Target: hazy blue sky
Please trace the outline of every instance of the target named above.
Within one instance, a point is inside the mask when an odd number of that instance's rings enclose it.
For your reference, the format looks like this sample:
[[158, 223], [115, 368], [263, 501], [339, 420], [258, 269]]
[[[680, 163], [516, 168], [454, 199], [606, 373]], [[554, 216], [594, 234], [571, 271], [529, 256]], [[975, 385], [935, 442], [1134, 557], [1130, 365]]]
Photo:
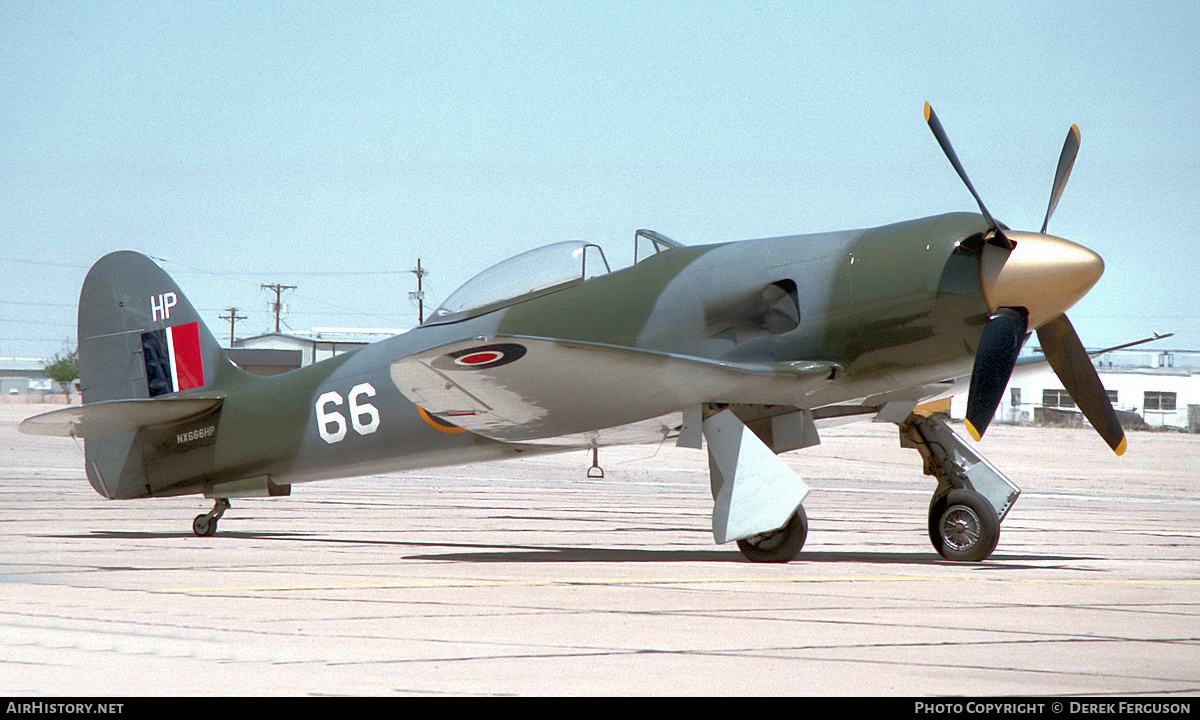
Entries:
[[649, 227], [689, 244], [876, 225], [975, 206], [923, 122], [923, 101], [932, 102], [990, 211], [1015, 229], [1039, 229], [1062, 141], [1072, 121], [1082, 130], [1082, 151], [1049, 231], [1089, 246], [1106, 258], [1107, 274], [1070, 315], [1089, 348], [1174, 330], [1170, 347], [1200, 349], [1199, 252], [1194, 223], [1200, 215], [1200, 2], [993, 3], [949, 2], [380, 2], [382, 3], [3, 1], [0, 16], [0, 356], [45, 356], [74, 343], [76, 299], [88, 266], [110, 250], [134, 249], [159, 258], [221, 338], [228, 330], [217, 317], [231, 305], [250, 318], [237, 326], [241, 337], [269, 330], [267, 282], [299, 286], [287, 295], [289, 326], [408, 327], [416, 323], [413, 268], [419, 256], [427, 269], [428, 310], [478, 271], [518, 251], [565, 238], [600, 242], [615, 266], [629, 263], [634, 229]]

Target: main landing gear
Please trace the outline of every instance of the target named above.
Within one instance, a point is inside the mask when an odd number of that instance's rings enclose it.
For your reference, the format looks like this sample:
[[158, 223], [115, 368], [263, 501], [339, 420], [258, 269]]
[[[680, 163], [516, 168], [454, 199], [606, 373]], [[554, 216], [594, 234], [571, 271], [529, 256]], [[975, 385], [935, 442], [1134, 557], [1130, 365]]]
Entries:
[[929, 535], [934, 548], [946, 560], [965, 562], [979, 562], [990, 556], [998, 542], [1001, 522], [1021, 491], [1010, 480], [978, 454], [940, 418], [911, 415], [900, 425], [901, 446], [917, 449], [923, 456], [925, 474], [937, 477], [938, 483], [929, 509]]
[[808, 522], [803, 506], [799, 506], [783, 528], [737, 540], [737, 546], [744, 557], [753, 562], [787, 563], [796, 557], [804, 545], [808, 530]]
[[710, 481], [714, 499], [713, 522], [713, 538], [719, 545], [733, 540], [747, 559], [756, 562], [788, 562], [798, 554], [806, 539], [808, 524], [802, 503], [810, 488], [766, 444], [729, 409], [707, 407], [702, 429], [709, 455]]
[[957, 489], [935, 497], [931, 502], [929, 514], [929, 536], [934, 547], [946, 560], [972, 562], [986, 560], [998, 543], [1000, 520], [995, 510], [982, 495], [966, 489]]
[[221, 518], [225, 511], [231, 507], [229, 500], [225, 498], [218, 498], [215, 502], [213, 510], [206, 514], [202, 514], [195, 517], [192, 528], [194, 533], [198, 536], [207, 537], [214, 535], [217, 529], [218, 520]]

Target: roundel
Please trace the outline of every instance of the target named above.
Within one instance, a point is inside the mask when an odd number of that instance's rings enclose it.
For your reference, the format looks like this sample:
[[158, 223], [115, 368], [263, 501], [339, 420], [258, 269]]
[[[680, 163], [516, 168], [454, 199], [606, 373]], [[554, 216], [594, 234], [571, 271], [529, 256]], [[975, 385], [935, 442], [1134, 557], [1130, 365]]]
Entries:
[[502, 350], [490, 349], [488, 350], [476, 350], [464, 355], [453, 358], [456, 365], [474, 367], [486, 366], [504, 358], [505, 354]]
[[524, 346], [513, 343], [502, 343], [475, 347], [457, 351], [443, 356], [447, 366], [456, 369], [488, 369], [500, 366], [516, 361], [525, 355], [527, 351]]

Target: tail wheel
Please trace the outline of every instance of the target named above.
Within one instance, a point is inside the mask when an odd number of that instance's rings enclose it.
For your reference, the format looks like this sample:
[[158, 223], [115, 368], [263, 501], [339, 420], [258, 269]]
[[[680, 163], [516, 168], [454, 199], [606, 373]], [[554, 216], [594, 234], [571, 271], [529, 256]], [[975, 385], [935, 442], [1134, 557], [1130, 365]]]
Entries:
[[206, 537], [213, 536], [217, 528], [217, 521], [210, 518], [208, 514], [202, 514], [196, 516], [193, 522], [193, 531], [197, 536]]
[[804, 508], [800, 506], [785, 525], [780, 529], [737, 540], [738, 548], [747, 559], [754, 562], [770, 562], [779, 563], [788, 562], [795, 558], [805, 543], [808, 530], [808, 523]]
[[950, 561], [967, 562], [979, 562], [989, 557], [998, 543], [1000, 523], [996, 511], [983, 496], [971, 490], [956, 489], [933, 499], [931, 504], [929, 518], [929, 533], [933, 546], [942, 557]]
[[231, 506], [227, 498], [217, 498], [214, 504], [213, 510], [206, 514], [197, 515], [194, 519], [192, 528], [194, 533], [198, 536], [205, 537], [213, 536], [217, 529], [218, 521]]

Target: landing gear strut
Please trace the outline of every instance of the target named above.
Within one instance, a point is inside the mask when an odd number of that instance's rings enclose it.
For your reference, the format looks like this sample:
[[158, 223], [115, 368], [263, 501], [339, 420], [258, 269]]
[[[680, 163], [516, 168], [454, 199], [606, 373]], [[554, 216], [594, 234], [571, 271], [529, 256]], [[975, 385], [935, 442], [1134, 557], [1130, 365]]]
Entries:
[[218, 498], [215, 502], [213, 510], [206, 514], [202, 514], [195, 517], [192, 528], [194, 532], [197, 536], [207, 537], [215, 534], [218, 521], [222, 516], [231, 506], [229, 500], [225, 498]]
[[947, 560], [965, 562], [979, 562], [990, 556], [998, 542], [1001, 522], [1021, 491], [1010, 480], [978, 454], [940, 418], [912, 415], [900, 424], [901, 446], [917, 449], [923, 456], [925, 474], [936, 477], [938, 485], [930, 505], [929, 516], [929, 536], [936, 551]]

